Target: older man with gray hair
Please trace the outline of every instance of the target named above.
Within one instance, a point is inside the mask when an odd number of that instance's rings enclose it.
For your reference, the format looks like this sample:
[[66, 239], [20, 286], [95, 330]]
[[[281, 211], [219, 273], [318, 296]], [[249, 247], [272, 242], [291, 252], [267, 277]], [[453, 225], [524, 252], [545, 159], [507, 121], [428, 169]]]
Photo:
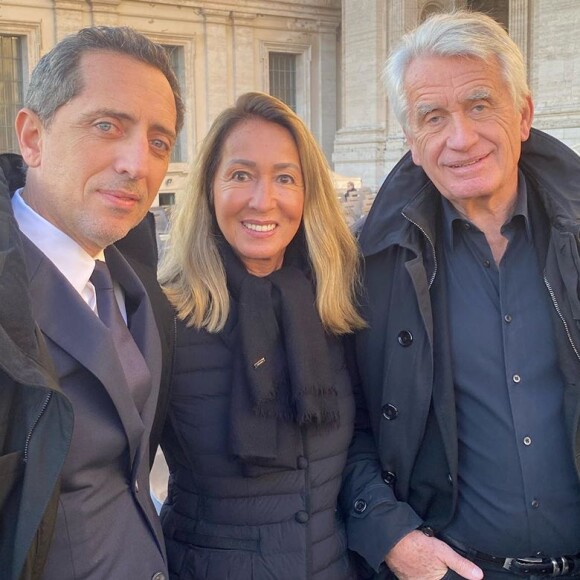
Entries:
[[370, 325], [357, 336], [357, 356], [365, 399], [380, 461], [374, 476], [385, 483], [351, 509], [349, 546], [360, 554], [378, 577], [419, 578], [533, 578], [580, 575], [580, 488], [578, 460], [580, 445], [580, 158], [557, 140], [532, 128], [533, 106], [522, 55], [505, 30], [489, 17], [479, 13], [457, 12], [433, 16], [403, 38], [389, 58], [384, 72], [390, 102], [402, 126], [410, 149], [384, 182], [359, 238], [365, 262], [363, 312]]

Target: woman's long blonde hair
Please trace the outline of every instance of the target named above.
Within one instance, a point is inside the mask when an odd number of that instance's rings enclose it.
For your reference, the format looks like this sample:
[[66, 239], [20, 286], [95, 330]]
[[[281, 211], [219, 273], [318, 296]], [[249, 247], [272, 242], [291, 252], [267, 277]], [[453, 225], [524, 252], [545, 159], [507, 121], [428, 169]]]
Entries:
[[308, 254], [316, 283], [316, 305], [322, 322], [327, 331], [334, 334], [345, 334], [365, 325], [355, 306], [359, 259], [357, 245], [346, 223], [331, 179], [328, 165], [314, 138], [299, 117], [281, 101], [267, 94], [252, 92], [240, 96], [233, 107], [226, 109], [217, 117], [204, 141], [190, 172], [190, 178], [185, 192], [178, 201], [172, 216], [170, 244], [160, 264], [159, 279], [178, 316], [189, 325], [215, 332], [222, 330], [229, 314], [230, 305], [225, 271], [216, 243], [217, 226], [213, 214], [213, 181], [220, 162], [225, 141], [235, 127], [247, 120], [257, 118], [278, 124], [290, 132], [297, 146], [301, 164], [305, 190], [303, 224]]

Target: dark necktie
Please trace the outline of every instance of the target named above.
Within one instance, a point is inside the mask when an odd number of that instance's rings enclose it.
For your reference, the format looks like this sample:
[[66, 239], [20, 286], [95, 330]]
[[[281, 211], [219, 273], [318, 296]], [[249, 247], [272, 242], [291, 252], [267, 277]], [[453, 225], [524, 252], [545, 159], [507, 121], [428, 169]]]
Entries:
[[109, 269], [105, 262], [101, 260], [96, 260], [95, 267], [90, 279], [96, 290], [97, 305], [99, 318], [108, 327], [127, 381], [128, 386], [140, 412], [149, 393], [151, 386], [151, 379], [148, 367], [122, 316], [114, 293], [113, 282]]

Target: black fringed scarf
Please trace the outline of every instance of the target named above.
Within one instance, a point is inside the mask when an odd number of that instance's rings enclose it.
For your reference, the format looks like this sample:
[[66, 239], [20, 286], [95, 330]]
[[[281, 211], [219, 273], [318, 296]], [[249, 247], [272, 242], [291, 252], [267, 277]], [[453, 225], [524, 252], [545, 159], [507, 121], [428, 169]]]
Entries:
[[244, 463], [246, 475], [259, 475], [272, 469], [295, 468], [299, 449], [299, 426], [314, 425], [331, 429], [339, 426], [339, 410], [326, 336], [316, 308], [313, 284], [307, 275], [309, 271], [305, 257], [303, 236], [299, 233], [287, 249], [283, 267], [266, 277], [257, 277], [248, 273], [229, 245], [222, 239], [219, 245], [227, 276], [229, 292], [238, 314], [235, 330], [230, 427], [231, 452]]

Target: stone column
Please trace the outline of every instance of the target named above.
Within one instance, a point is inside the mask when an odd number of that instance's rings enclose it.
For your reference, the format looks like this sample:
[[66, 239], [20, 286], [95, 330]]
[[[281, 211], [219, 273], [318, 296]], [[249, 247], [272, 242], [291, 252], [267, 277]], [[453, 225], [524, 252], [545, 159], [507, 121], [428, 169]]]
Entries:
[[340, 174], [362, 178], [363, 185], [375, 189], [382, 179], [386, 132], [386, 99], [380, 77], [386, 52], [386, 19], [387, 3], [383, 0], [342, 0], [342, 112], [341, 127], [336, 134], [333, 159], [335, 171]]
[[314, 63], [313, 70], [317, 72], [317, 77], [313, 79], [311, 95], [312, 103], [311, 129], [317, 138], [326, 156], [330, 160], [332, 155], [337, 127], [337, 96], [338, 78], [337, 74], [338, 50], [339, 45], [337, 41], [338, 29], [338, 23], [330, 21], [325, 21], [321, 19], [318, 23], [318, 62]]
[[524, 61], [528, 66], [528, 40], [529, 18], [529, 0], [510, 0], [509, 5], [509, 34], [519, 47], [524, 57]]
[[77, 32], [81, 28], [89, 24], [87, 17], [87, 4], [82, 0], [53, 0], [54, 4], [54, 11], [53, 15], [54, 19], [55, 43], [67, 36]]
[[121, 4], [121, 0], [92, 0], [90, 4], [91, 6], [91, 25], [116, 26], [121, 25], [119, 10], [119, 5]]
[[[403, 34], [414, 28], [418, 25], [423, 5], [405, 0], [393, 0], [389, 5], [387, 16], [387, 43], [385, 59], [398, 43]], [[387, 125], [385, 149], [382, 168], [385, 174], [396, 164], [407, 149], [405, 138], [401, 127], [392, 110], [390, 104], [386, 100], [387, 116]], [[444, 7], [451, 9], [448, 5]]]
[[232, 104], [234, 99], [232, 89], [234, 76], [232, 52], [231, 21], [228, 10], [201, 9], [201, 14], [203, 21], [203, 60], [206, 115], [206, 125], [200, 134], [205, 134], [213, 121], [222, 110]]

